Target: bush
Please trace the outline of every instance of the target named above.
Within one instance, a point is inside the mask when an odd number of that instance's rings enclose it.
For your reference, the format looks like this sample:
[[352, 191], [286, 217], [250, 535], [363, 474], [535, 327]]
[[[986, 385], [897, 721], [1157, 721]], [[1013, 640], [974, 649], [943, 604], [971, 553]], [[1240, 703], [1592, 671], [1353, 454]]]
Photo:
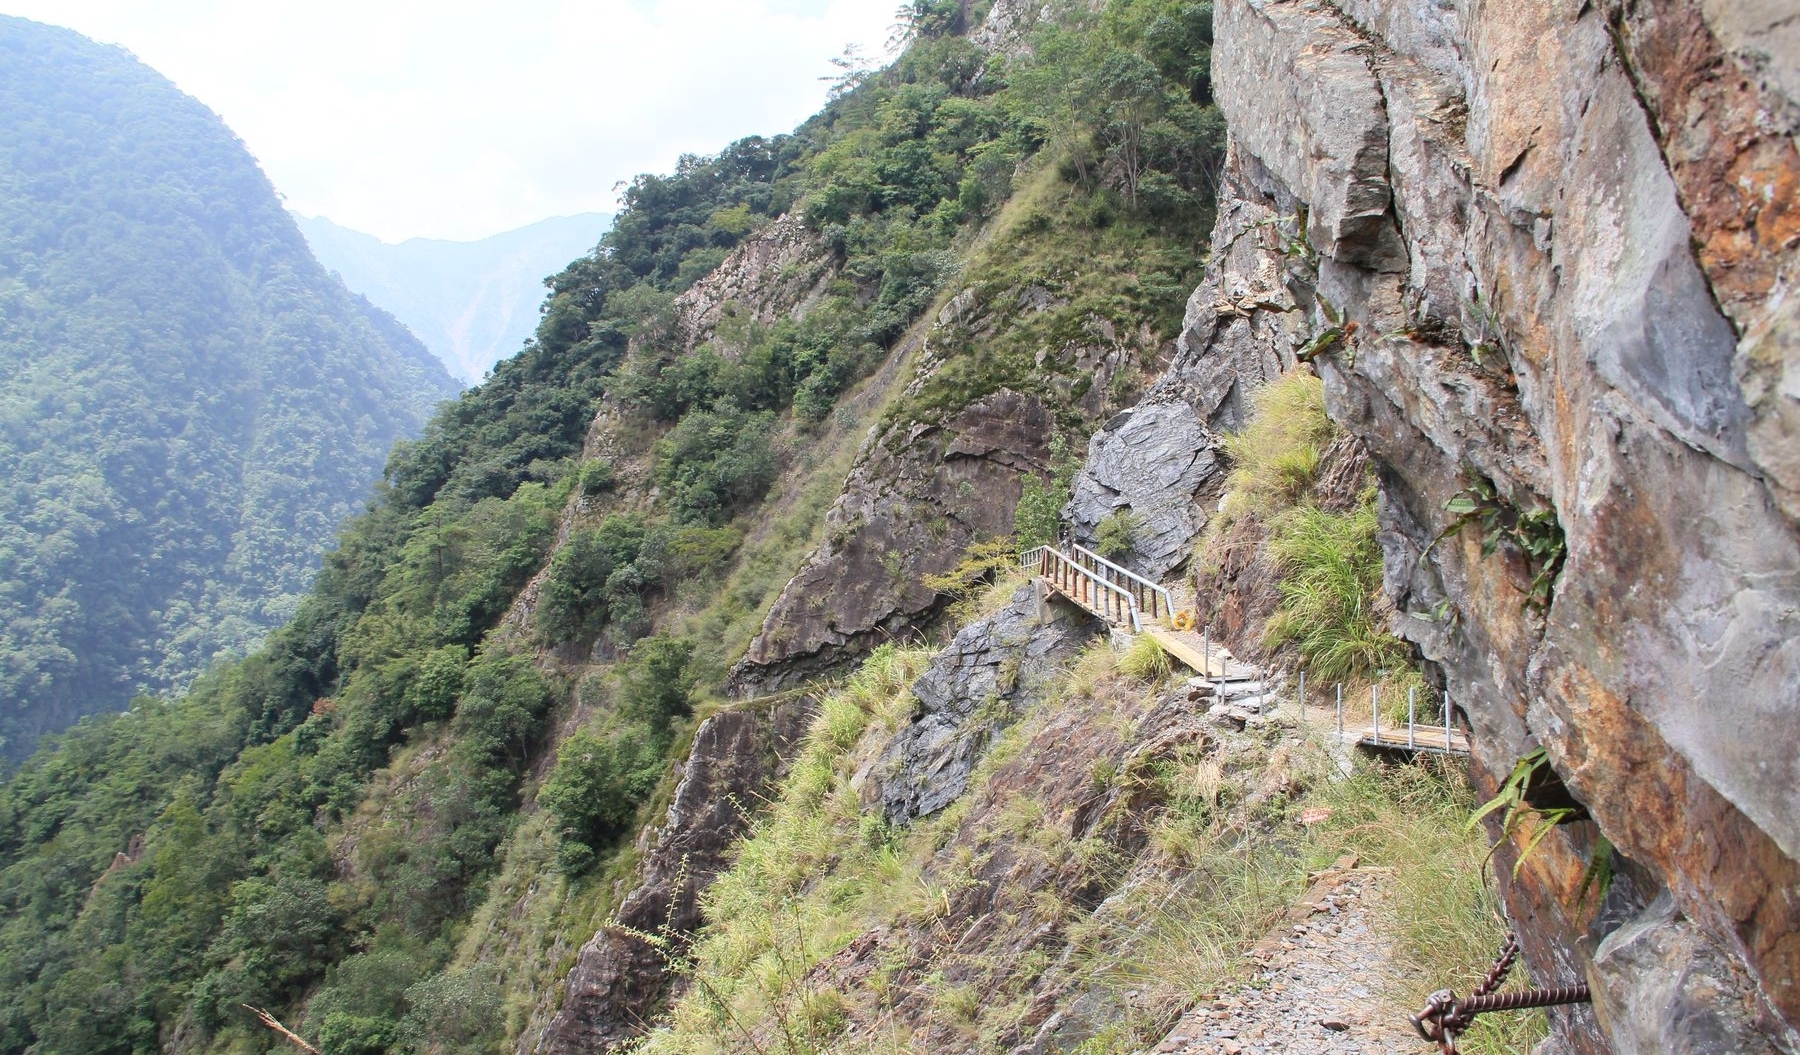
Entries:
[[621, 672], [621, 713], [627, 720], [645, 724], [660, 736], [666, 734], [674, 719], [692, 714], [691, 692], [692, 678], [690, 667], [695, 649], [693, 643], [685, 639], [661, 634], [641, 640], [633, 647], [630, 658]]
[[1130, 509], [1118, 509], [1101, 519], [1096, 528], [1096, 551], [1103, 557], [1114, 560], [1124, 557], [1132, 551], [1136, 531], [1140, 522], [1138, 515]]
[[590, 497], [611, 491], [616, 483], [615, 471], [610, 463], [596, 460], [583, 462], [578, 472], [577, 485], [581, 494]]
[[526, 657], [506, 655], [484, 655], [469, 667], [466, 680], [467, 688], [454, 717], [460, 734], [457, 749], [481, 767], [502, 764], [514, 772], [520, 771], [530, 756], [531, 743], [541, 731], [541, 723], [552, 702], [551, 686]]
[[689, 413], [657, 445], [656, 481], [668, 492], [670, 508], [678, 522], [718, 525], [761, 498], [775, 479], [776, 465], [768, 441], [774, 418], [767, 412], [750, 414], [730, 408]]
[[639, 558], [649, 533], [639, 520], [619, 514], [607, 517], [598, 528], [574, 531], [552, 559], [536, 611], [537, 628], [551, 642], [588, 640], [600, 632], [621, 608], [629, 610], [646, 583], [646, 577], [634, 564]]
[[[537, 801], [556, 816], [563, 839], [593, 852], [630, 829], [638, 808], [656, 786], [663, 769], [663, 740], [652, 727], [642, 723], [630, 723], [604, 739], [584, 730], [575, 732], [562, 745], [558, 761], [539, 793]], [[583, 871], [594, 859], [593, 853], [558, 854], [566, 872]]]

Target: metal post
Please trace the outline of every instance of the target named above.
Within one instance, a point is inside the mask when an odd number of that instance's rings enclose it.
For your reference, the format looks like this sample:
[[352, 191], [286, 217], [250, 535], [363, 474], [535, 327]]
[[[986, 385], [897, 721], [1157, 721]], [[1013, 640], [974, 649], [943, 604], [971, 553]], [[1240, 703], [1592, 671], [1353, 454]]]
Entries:
[[1416, 747], [1415, 740], [1416, 719], [1415, 704], [1415, 687], [1408, 687], [1408, 728], [1407, 737], [1409, 750]]
[[1213, 675], [1210, 668], [1210, 625], [1203, 629], [1203, 665], [1205, 669], [1202, 674], [1209, 678]]
[[1371, 685], [1372, 731], [1372, 741], [1379, 746], [1379, 685]]
[[1343, 724], [1343, 701], [1342, 686], [1340, 682], [1336, 687], [1336, 730], [1341, 740], [1344, 729]]
[[1297, 717], [1304, 721], [1305, 711], [1305, 673], [1303, 667], [1299, 672], [1298, 680], [1299, 684], [1297, 695]]
[[1451, 713], [1451, 705], [1447, 690], [1443, 694], [1444, 729], [1446, 754], [1450, 751]]

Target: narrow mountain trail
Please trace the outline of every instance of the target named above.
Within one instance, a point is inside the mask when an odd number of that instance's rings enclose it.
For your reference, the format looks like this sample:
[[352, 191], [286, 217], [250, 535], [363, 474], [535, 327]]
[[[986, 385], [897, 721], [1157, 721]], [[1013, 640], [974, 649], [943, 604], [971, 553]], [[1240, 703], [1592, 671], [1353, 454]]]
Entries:
[[1421, 1041], [1405, 1028], [1404, 1013], [1379, 997], [1381, 975], [1390, 969], [1391, 947], [1379, 932], [1379, 900], [1387, 895], [1388, 870], [1356, 868], [1350, 859], [1322, 875], [1247, 956], [1253, 966], [1246, 981], [1189, 1011], [1149, 1055], [1272, 1055], [1301, 1052], [1322, 1055], [1361, 1055], [1420, 1050]]

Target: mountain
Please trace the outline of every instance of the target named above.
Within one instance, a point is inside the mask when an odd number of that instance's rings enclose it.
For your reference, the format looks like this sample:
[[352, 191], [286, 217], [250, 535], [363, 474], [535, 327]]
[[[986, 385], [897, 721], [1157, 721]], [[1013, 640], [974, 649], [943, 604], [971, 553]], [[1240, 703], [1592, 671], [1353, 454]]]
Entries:
[[0, 466], [0, 749], [16, 759], [41, 735], [88, 713], [123, 710], [134, 694], [178, 689], [219, 656], [241, 651], [293, 613], [337, 524], [361, 506], [394, 440], [416, 432], [433, 406], [456, 388], [434, 359], [391, 318], [350, 293], [316, 263], [255, 162], [216, 116], [121, 50], [93, 43], [71, 32], [10, 17], [0, 20]]
[[546, 276], [561, 270], [569, 261], [592, 250], [611, 222], [610, 214], [590, 213], [547, 219], [507, 232], [468, 242], [418, 238], [391, 244], [320, 217], [294, 216], [319, 261], [342, 277], [346, 285], [399, 318], [457, 377], [470, 384], [478, 383], [497, 360], [514, 354], [535, 329]]
[[[791, 135], [750, 137], [633, 182], [602, 245], [553, 276], [534, 338], [395, 449], [375, 500], [345, 527], [293, 619], [183, 695], [82, 724], [35, 753], [0, 788], [0, 1054], [175, 1052], [469, 1053], [1080, 1053], [1401, 1050], [1413, 1007], [1447, 1050], [1605, 1055], [1793, 1052], [1800, 1010], [1793, 717], [1800, 596], [1795, 407], [1796, 36], [1775, 5], [1686, 1], [1487, 7], [1420, 0], [909, 1], [896, 61], [841, 88]], [[1414, 713], [1445, 736], [1393, 737]], [[1543, 1015], [1490, 1008], [1557, 998]]]

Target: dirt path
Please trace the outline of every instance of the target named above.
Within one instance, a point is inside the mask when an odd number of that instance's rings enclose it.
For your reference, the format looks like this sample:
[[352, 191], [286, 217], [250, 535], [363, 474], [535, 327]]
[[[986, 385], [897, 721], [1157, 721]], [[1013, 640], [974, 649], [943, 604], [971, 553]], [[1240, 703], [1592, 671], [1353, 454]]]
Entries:
[[1384, 869], [1359, 869], [1342, 860], [1339, 867], [1322, 875], [1268, 936], [1247, 955], [1254, 966], [1250, 980], [1191, 1010], [1152, 1052], [1156, 1055], [1368, 1055], [1430, 1050], [1405, 1024], [1404, 1013], [1379, 998], [1380, 976], [1387, 969], [1390, 949], [1377, 930], [1377, 906], [1390, 876]]

